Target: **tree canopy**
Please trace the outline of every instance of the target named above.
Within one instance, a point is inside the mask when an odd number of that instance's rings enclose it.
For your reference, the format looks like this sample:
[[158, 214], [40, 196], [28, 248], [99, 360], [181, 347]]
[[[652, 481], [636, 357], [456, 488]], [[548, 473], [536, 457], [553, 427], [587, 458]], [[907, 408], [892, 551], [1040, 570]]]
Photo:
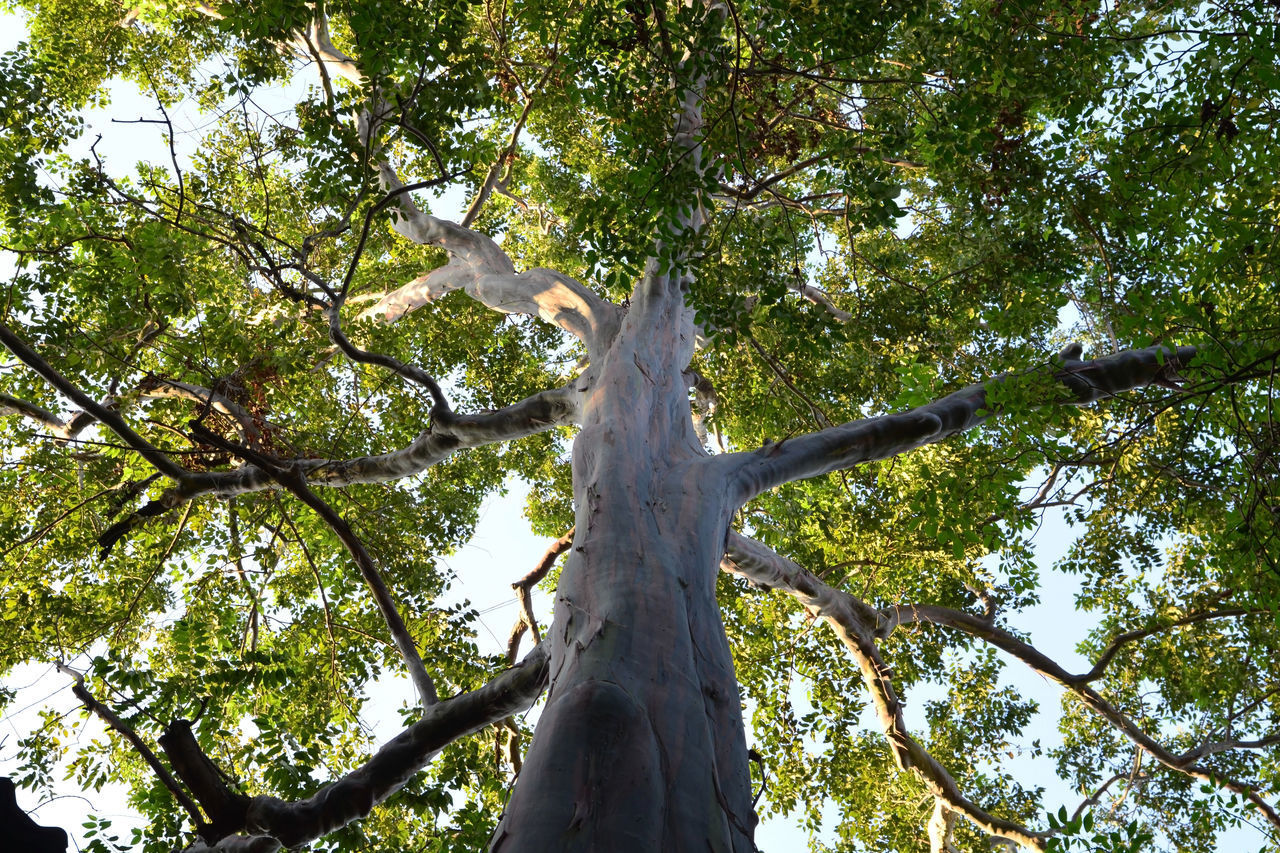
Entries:
[[[84, 710], [108, 722], [110, 738], [68, 754], [68, 719], [50, 715], [18, 742], [22, 787], [50, 792], [65, 760], [75, 787], [123, 783], [148, 827], [124, 849], [507, 850], [539, 807], [519, 798], [545, 775], [612, 763], [638, 788], [687, 773], [643, 753], [552, 726], [521, 769], [534, 718], [514, 717], [584, 658], [589, 636], [713, 659], [722, 621], [733, 665], [705, 664], [737, 685], [752, 751], [736, 730], [739, 704], [699, 669], [698, 707], [663, 692], [668, 713], [708, 719], [725, 849], [751, 849], [749, 808], [792, 816], [820, 851], [983, 851], [994, 839], [1035, 849], [1214, 851], [1219, 833], [1246, 821], [1269, 851], [1280, 849], [1280, 444], [1275, 382], [1280, 350], [1280, 7], [1272, 0], [1087, 3], [1076, 0], [651, 0], [138, 2], [56, 0], [23, 5], [29, 38], [0, 59], [0, 244], [12, 265], [0, 307], [0, 673], [27, 662], [59, 663]], [[518, 477], [529, 485], [527, 520], [552, 548], [508, 569], [522, 609], [507, 657], [480, 652], [474, 607], [447, 605], [448, 555], [470, 540], [482, 502]], [[573, 614], [582, 594], [660, 602], [688, 579], [598, 568], [611, 542], [584, 529], [596, 516], [644, 536], [628, 517], [685, 517], [720, 618], [689, 604], [690, 638]], [[107, 108], [123, 84], [150, 98], [151, 111], [118, 133], [156, 133], [170, 158], [134, 163], [81, 136], [86, 110]], [[417, 694], [402, 734], [379, 751], [359, 717], [371, 684], [386, 674], [409, 674]], [[1061, 688], [1055, 737], [1027, 736], [1041, 707], [1008, 680], [1024, 668]], [[726, 503], [710, 510], [649, 488], [648, 471], [691, 471]], [[1083, 668], [1036, 648], [1053, 626], [1026, 623], [1031, 608], [1081, 630]], [[555, 588], [564, 566], [554, 622], [528, 605], [532, 585]], [[1037, 558], [1038, 534], [1064, 538], [1055, 566]], [[1046, 600], [1046, 579], [1068, 575], [1075, 600]], [[102, 832], [89, 849], [120, 849]]]

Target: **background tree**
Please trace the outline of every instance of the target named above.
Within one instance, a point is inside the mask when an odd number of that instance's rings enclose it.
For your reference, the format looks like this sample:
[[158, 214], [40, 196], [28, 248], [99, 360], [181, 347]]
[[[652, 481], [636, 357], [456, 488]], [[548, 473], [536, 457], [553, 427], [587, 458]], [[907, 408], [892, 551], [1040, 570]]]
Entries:
[[[264, 851], [313, 843], [324, 849], [750, 850], [759, 789], [771, 810], [834, 815], [837, 850], [982, 850], [991, 838], [1030, 848], [1213, 850], [1217, 831], [1248, 819], [1277, 845], [1277, 452], [1276, 7], [1272, 4], [889, 3], [705, 2], [144, 3], [45, 2], [29, 10], [30, 41], [2, 59], [3, 246], [16, 258], [0, 324], [3, 429], [4, 669], [32, 660], [62, 663], [80, 702], [114, 733], [71, 761], [80, 785], [122, 780], [150, 824], [137, 847]], [[516, 475], [531, 483], [530, 524], [557, 543], [521, 583], [522, 615], [505, 662], [477, 652], [473, 610], [439, 604], [451, 578], [435, 559], [467, 541], [482, 500]], [[1041, 653], [1012, 619], [1040, 595], [1032, 538], [1050, 508], [1065, 508], [1074, 539], [1059, 568], [1078, 576], [1091, 668], [1075, 673]], [[151, 95], [172, 162], [131, 166], [74, 145], [81, 114], [122, 77]], [[398, 670], [410, 675], [418, 702], [403, 733], [375, 753], [357, 715], [371, 681]], [[1059, 744], [1020, 738], [1037, 708], [1001, 678], [1009, 658], [1063, 687]], [[49, 786], [65, 722], [52, 717], [21, 741], [25, 787]], [[1006, 759], [1046, 749], [1080, 799], [1049, 803]], [[555, 612], [540, 630], [526, 593], [535, 582], [555, 587]], [[458, 223], [428, 213], [446, 188], [468, 198]], [[527, 754], [516, 718], [547, 692]], [[170, 114], [194, 104], [207, 123], [185, 132]], [[739, 698], [750, 708], [754, 752], [747, 751]], [[904, 712], [904, 695], [926, 695], [923, 715]], [[516, 664], [522, 631], [541, 641]]]

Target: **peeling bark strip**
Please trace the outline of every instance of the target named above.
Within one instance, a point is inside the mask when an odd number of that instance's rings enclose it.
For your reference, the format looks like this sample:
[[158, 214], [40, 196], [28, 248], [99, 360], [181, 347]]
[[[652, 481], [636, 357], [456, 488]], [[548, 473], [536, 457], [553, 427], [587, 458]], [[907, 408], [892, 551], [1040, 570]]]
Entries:
[[[549, 670], [545, 647], [537, 646], [521, 662], [478, 689], [439, 702], [425, 711], [422, 718], [384, 745], [363, 765], [323, 788], [306, 800], [287, 802], [268, 796], [245, 797], [231, 792], [193, 738], [188, 739], [189, 725], [180, 721], [168, 746], [183, 754], [182, 760], [174, 759], [175, 771], [194, 792], [207, 812], [229, 815], [243, 806], [241, 825], [222, 830], [219, 837], [207, 838], [187, 848], [185, 853], [265, 853], [306, 844], [368, 815], [375, 806], [399, 790], [449, 743], [529, 708], [545, 687]], [[201, 791], [208, 792], [211, 802], [201, 799]], [[217, 782], [206, 776], [211, 767]]]

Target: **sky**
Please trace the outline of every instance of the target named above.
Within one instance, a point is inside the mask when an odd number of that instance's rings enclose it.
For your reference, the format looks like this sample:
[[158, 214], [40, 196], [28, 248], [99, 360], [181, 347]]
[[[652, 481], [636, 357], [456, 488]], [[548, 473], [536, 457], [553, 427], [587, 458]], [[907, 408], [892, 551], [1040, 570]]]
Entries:
[[[518, 609], [509, 585], [530, 570], [549, 543], [530, 532], [521, 512], [525, 488], [518, 482], [509, 484], [508, 494], [487, 500], [474, 538], [456, 554], [441, 559], [457, 576], [448, 602], [466, 600], [480, 613], [480, 641], [484, 651], [501, 651]], [[57, 673], [51, 662], [20, 667], [4, 679], [4, 686], [19, 689], [19, 697], [0, 720], [0, 776], [16, 775], [15, 752], [17, 740], [34, 726], [40, 712], [65, 713], [73, 742], [83, 744], [103, 736], [101, 724], [80, 715], [67, 678]], [[169, 167], [171, 153], [155, 124], [120, 123], [156, 116], [155, 103], [127, 83], [114, 89], [110, 106], [86, 112], [86, 129], [76, 148], [84, 154], [100, 133], [95, 152], [118, 167], [141, 160]], [[1087, 670], [1090, 665], [1075, 649], [1095, 622], [1072, 608], [1078, 586], [1072, 577], [1045, 568], [1041, 603], [1011, 618], [1012, 627], [1031, 632], [1036, 646], [1071, 671]], [[124, 838], [136, 822], [118, 788], [110, 785], [101, 792], [68, 791], [65, 796], [43, 803], [35, 802], [30, 791], [18, 791], [19, 802], [40, 824], [64, 827], [72, 837], [71, 851], [84, 848], [83, 823], [89, 813], [112, 819]], [[1012, 662], [1005, 670], [1005, 680], [1039, 702], [1041, 710], [1024, 739], [1041, 738], [1046, 744], [1055, 743], [1060, 689]], [[361, 717], [382, 741], [398, 731], [398, 708], [414, 699], [407, 679], [390, 679], [375, 686]], [[1051, 810], [1064, 803], [1070, 812], [1082, 797], [1057, 780], [1052, 759], [1020, 756], [1008, 765], [1017, 777], [1046, 787], [1045, 806]], [[800, 816], [765, 821], [756, 834], [760, 849], [775, 853], [806, 848], [803, 834], [795, 828]], [[1041, 565], [1047, 567], [1064, 552], [1071, 539], [1060, 512], [1050, 511], [1036, 541]], [[921, 688], [909, 695], [905, 714], [913, 731], [924, 731], [924, 703], [939, 696]], [[169, 110], [179, 134], [197, 136], [209, 119], [190, 108]], [[20, 18], [0, 15], [0, 52], [11, 48], [24, 32]], [[1253, 850], [1262, 843], [1262, 835], [1246, 828], [1223, 838], [1224, 849]], [[441, 198], [433, 208], [441, 216], [462, 208], [462, 198]], [[552, 613], [547, 594], [539, 592], [534, 611], [545, 624]], [[0, 276], [7, 277], [12, 269], [12, 259], [0, 255]], [[874, 728], [873, 716], [866, 714], [868, 726]], [[803, 684], [795, 689], [802, 700]]]

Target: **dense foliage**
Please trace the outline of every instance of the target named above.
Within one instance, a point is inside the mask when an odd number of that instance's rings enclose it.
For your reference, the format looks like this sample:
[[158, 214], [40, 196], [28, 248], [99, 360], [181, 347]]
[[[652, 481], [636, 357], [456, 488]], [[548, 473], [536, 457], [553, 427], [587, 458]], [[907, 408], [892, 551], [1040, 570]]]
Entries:
[[[49, 0], [24, 12], [29, 39], [0, 59], [0, 241], [11, 263], [0, 320], [74, 388], [190, 473], [249, 465], [226, 441], [281, 460], [347, 460], [404, 448], [427, 429], [434, 401], [418, 384], [336, 347], [321, 296], [342, 288], [344, 329], [356, 344], [437, 376], [457, 413], [492, 411], [567, 382], [582, 368], [582, 345], [536, 317], [501, 314], [459, 292], [386, 323], [361, 312], [447, 258], [395, 233], [379, 164], [388, 160], [422, 206], [464, 203], [470, 228], [498, 239], [518, 269], [555, 268], [622, 304], [658, 241], [689, 244], [690, 300], [701, 324], [696, 405], [712, 452], [754, 447], [924, 402], [1006, 373], [987, 401], [1002, 417], [938, 445], [765, 493], [742, 511], [739, 529], [875, 608], [929, 604], [989, 619], [970, 631], [909, 615], [877, 641], [919, 741], [986, 812], [1050, 835], [1056, 849], [1213, 851], [1219, 831], [1250, 820], [1269, 849], [1280, 849], [1275, 801], [1280, 784], [1280, 443], [1274, 378], [1280, 351], [1280, 36], [1274, 0], [1085, 3], [1078, 0], [740, 0], [709, 35], [702, 3], [470, 0], [212, 3]], [[171, 720], [193, 718], [198, 741], [242, 791], [295, 800], [362, 763], [374, 747], [358, 719], [370, 683], [404, 664], [336, 529], [281, 487], [166, 501], [173, 482], [130, 440], [16, 353], [0, 366], [0, 672], [26, 662], [62, 662], [85, 673], [87, 690], [152, 748]], [[916, 773], [899, 770], [867, 703], [864, 676], [835, 637], [786, 596], [723, 574], [719, 591], [765, 794], [760, 805], [814, 829], [813, 849], [927, 851], [935, 799]], [[439, 604], [452, 578], [439, 560], [469, 540], [481, 502], [518, 476], [530, 484], [529, 521], [539, 534], [558, 538], [574, 524], [568, 469], [573, 429], [559, 426], [512, 442], [476, 446], [395, 481], [314, 488], [354, 529], [395, 598], [443, 696], [477, 688], [507, 664], [477, 651], [474, 610]], [[486, 846], [514, 773], [489, 732], [455, 742], [372, 815], [316, 842], [317, 849], [476, 850]], [[191, 842], [192, 824], [171, 793], [123, 735], [66, 755], [68, 720], [50, 716], [18, 744], [26, 788], [51, 791], [68, 757], [73, 787], [123, 781], [149, 826], [134, 849], [166, 852]], [[1083, 685], [1186, 765], [1170, 768], [1073, 690], [1064, 690], [1057, 738], [1023, 736], [1039, 707], [1008, 682], [1009, 647], [1040, 636], [1018, 613], [1038, 603], [1091, 628], [1082, 650], [1099, 677]], [[1172, 380], [1087, 407], [1059, 406], [1043, 370], [1073, 358], [1158, 345], [1197, 347], [1196, 362]], [[151, 101], [144, 123], [112, 131], [164, 135], [171, 160], [135, 163], [79, 139], [83, 115], [131, 86]], [[700, 170], [670, 155], [683, 58], [696, 49], [706, 70]], [[1042, 601], [1036, 536], [1047, 528], [1070, 542], [1054, 569], [1076, 581], [1076, 600]], [[933, 849], [986, 850], [986, 839], [961, 817]], [[709, 221], [695, 238], [666, 226], [694, 197]], [[1051, 759], [1066, 786], [1019, 774], [1030, 756]], [[355, 118], [372, 103], [388, 107], [372, 132]], [[358, 71], [319, 61], [326, 44]]]

